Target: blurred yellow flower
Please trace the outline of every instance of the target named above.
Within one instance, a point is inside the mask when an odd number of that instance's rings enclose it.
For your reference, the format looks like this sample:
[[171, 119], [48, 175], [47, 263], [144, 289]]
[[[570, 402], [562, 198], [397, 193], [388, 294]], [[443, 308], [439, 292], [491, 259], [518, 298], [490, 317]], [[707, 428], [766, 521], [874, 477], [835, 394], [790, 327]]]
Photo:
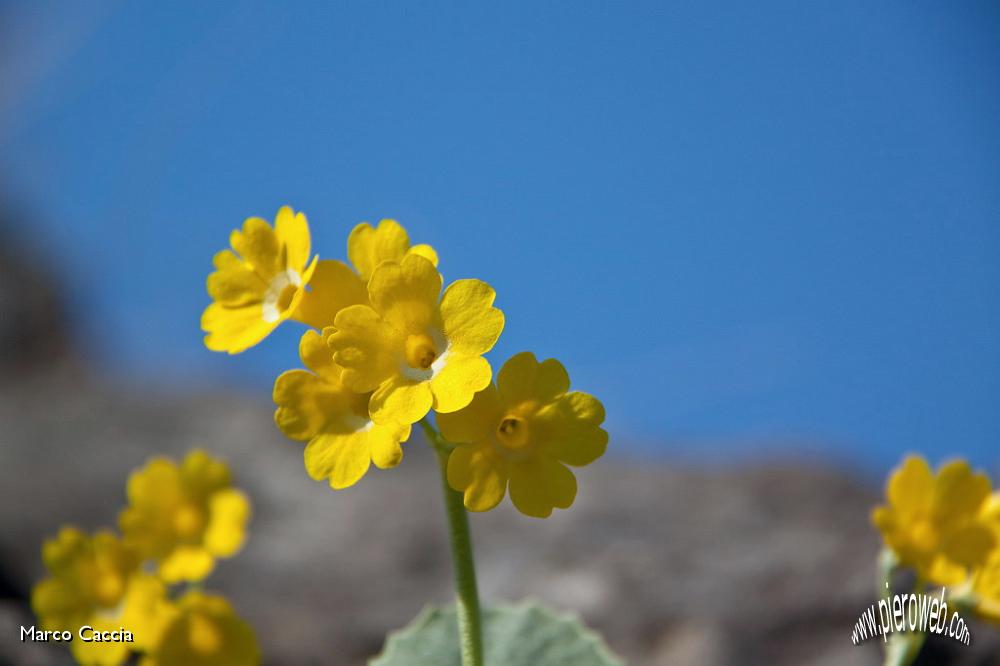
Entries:
[[257, 344], [283, 321], [294, 315], [316, 268], [318, 257], [310, 261], [310, 235], [306, 217], [286, 206], [278, 211], [273, 229], [263, 218], [248, 218], [241, 229], [231, 232], [230, 242], [233, 249], [221, 251], [212, 259], [216, 270], [207, 278], [207, 290], [213, 301], [202, 314], [202, 329], [207, 332], [204, 344], [211, 350], [239, 353]]
[[410, 424], [378, 424], [371, 421], [368, 411], [370, 393], [356, 393], [344, 386], [341, 380], [342, 371], [333, 361], [332, 353], [319, 333], [309, 330], [302, 336], [300, 344], [300, 357], [308, 370], [290, 370], [279, 376], [275, 383], [273, 396], [278, 408], [275, 413], [275, 424], [290, 438], [308, 442], [304, 452], [306, 470], [314, 480], [328, 479], [334, 489], [346, 488], [357, 482], [367, 471], [371, 462], [380, 468], [394, 467], [402, 460], [403, 452], [400, 443], [410, 438]]
[[195, 450], [188, 454], [179, 466], [168, 458], [153, 458], [147, 465], [130, 476], [127, 486], [129, 505], [119, 516], [119, 525], [126, 543], [137, 551], [143, 560], [152, 559], [158, 562], [160, 576], [169, 583], [202, 580], [213, 570], [215, 558], [232, 556], [240, 549], [246, 537], [246, 524], [250, 515], [249, 501], [243, 493], [231, 487], [230, 471], [225, 464], [212, 458], [205, 451]]
[[394, 220], [383, 218], [375, 228], [366, 222], [358, 224], [352, 231], [348, 239], [347, 252], [354, 269], [342, 262], [334, 260], [324, 260], [320, 261], [294, 318], [318, 330], [333, 325], [337, 313], [346, 307], [357, 304], [369, 304], [367, 283], [376, 267], [386, 261], [400, 261], [406, 256], [412, 254], [423, 256], [437, 266], [438, 256], [430, 245], [416, 245], [411, 247], [408, 235], [404, 228]]
[[237, 616], [228, 602], [222, 596], [206, 594], [198, 591], [188, 591], [178, 602], [178, 613], [166, 629], [158, 647], [140, 661], [140, 666], [250, 666], [260, 663], [260, 653], [253, 630], [248, 624]]
[[983, 513], [990, 495], [991, 485], [988, 477], [980, 473], [974, 473], [967, 462], [959, 460], [943, 464], [935, 475], [925, 459], [919, 456], [908, 456], [890, 477], [886, 489], [888, 504], [876, 508], [872, 515], [873, 522], [880, 531], [887, 546], [894, 551], [903, 565], [914, 568], [924, 581], [944, 585], [957, 585], [966, 580], [972, 570], [984, 564], [997, 540]]
[[492, 375], [490, 365], [481, 355], [492, 348], [503, 329], [504, 317], [500, 310], [492, 306], [496, 293], [487, 283], [470, 279], [453, 282], [441, 295], [442, 278], [431, 261], [417, 254], [409, 254], [399, 262], [383, 262], [375, 268], [368, 285], [371, 305], [353, 305], [338, 312], [328, 343], [334, 351], [334, 361], [343, 368], [341, 381], [352, 390], [361, 393], [374, 391], [369, 403], [369, 410], [374, 423], [415, 423], [433, 409], [439, 412], [452, 412], [468, 405], [474, 394], [488, 385]]
[[437, 422], [445, 439], [458, 445], [450, 454], [447, 470], [448, 483], [463, 494], [466, 507], [474, 512], [493, 509], [503, 499], [509, 483], [511, 499], [517, 509], [528, 516], [548, 517], [554, 508], [568, 508], [574, 500], [577, 488], [575, 476], [565, 465], [585, 466], [604, 454], [608, 440], [607, 432], [601, 427], [605, 414], [602, 404], [590, 394], [569, 391], [570, 381], [565, 368], [554, 359], [538, 362], [533, 354], [526, 352], [515, 355], [504, 364], [497, 376], [497, 383], [476, 394], [470, 405], [456, 412], [437, 415]]
[[[110, 532], [99, 532], [90, 537], [74, 527], [64, 527], [56, 537], [43, 544], [42, 557], [50, 576], [33, 587], [31, 603], [43, 630], [70, 631], [75, 636], [70, 646], [77, 661], [83, 664], [113, 665], [123, 663], [130, 650], [150, 649], [158, 643], [164, 626], [172, 616], [173, 610], [165, 596], [166, 590], [161, 580], [140, 571], [138, 555]], [[132, 642], [116, 641], [84, 641], [77, 633], [85, 626], [91, 627], [88, 636], [96, 632], [120, 632], [123, 628], [131, 632]]]

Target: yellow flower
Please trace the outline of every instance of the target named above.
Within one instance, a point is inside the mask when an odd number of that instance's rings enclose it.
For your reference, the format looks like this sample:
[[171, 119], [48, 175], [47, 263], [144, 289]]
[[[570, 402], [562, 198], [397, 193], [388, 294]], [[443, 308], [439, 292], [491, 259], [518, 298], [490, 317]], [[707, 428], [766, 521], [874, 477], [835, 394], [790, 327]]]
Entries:
[[990, 495], [990, 481], [985, 475], [973, 472], [966, 461], [953, 461], [943, 465], [935, 475], [924, 458], [917, 456], [908, 456], [889, 478], [886, 491], [888, 505], [877, 507], [872, 514], [873, 523], [880, 531], [887, 546], [897, 554], [902, 564], [914, 568], [920, 577], [929, 582], [944, 585], [957, 585], [966, 580], [971, 570], [983, 564], [996, 541], [991, 529], [981, 514]]
[[334, 489], [346, 488], [357, 482], [367, 471], [371, 462], [380, 468], [392, 468], [402, 460], [403, 452], [400, 443], [410, 438], [410, 425], [372, 423], [368, 411], [369, 393], [356, 393], [344, 386], [341, 380], [342, 370], [333, 362], [332, 353], [319, 333], [309, 330], [303, 336], [300, 343], [300, 354], [303, 364], [312, 371], [290, 370], [279, 376], [275, 383], [273, 398], [278, 407], [275, 414], [276, 424], [288, 437], [309, 442], [305, 450], [305, 467], [314, 480], [328, 479]]
[[569, 391], [570, 381], [565, 368], [554, 359], [538, 362], [533, 354], [525, 351], [510, 358], [498, 372], [497, 383], [476, 394], [470, 405], [457, 412], [438, 415], [437, 422], [444, 438], [457, 445], [448, 459], [447, 478], [453, 489], [464, 493], [465, 506], [472, 511], [484, 511], [494, 508], [503, 499], [509, 483], [511, 499], [516, 508], [528, 516], [548, 517], [554, 508], [568, 508], [574, 500], [577, 488], [575, 476], [565, 465], [585, 466], [604, 454], [608, 440], [607, 432], [600, 426], [606, 416], [602, 404], [590, 394]]
[[214, 302], [202, 314], [202, 329], [207, 332], [204, 344], [211, 350], [239, 353], [257, 344], [283, 321], [295, 314], [316, 267], [318, 257], [309, 262], [310, 235], [306, 217], [286, 206], [278, 211], [273, 229], [263, 218], [247, 218], [242, 229], [231, 232], [230, 242], [234, 251], [224, 250], [215, 255], [213, 262], [216, 269], [207, 279], [207, 290]]
[[188, 591], [178, 602], [178, 613], [173, 621], [166, 629], [157, 649], [153, 651], [140, 662], [141, 666], [249, 666], [260, 663], [260, 653], [253, 630], [248, 624], [237, 616], [228, 602], [222, 596], [206, 594], [198, 591]]
[[422, 244], [411, 247], [406, 230], [394, 220], [383, 218], [375, 229], [367, 222], [359, 223], [349, 235], [347, 247], [348, 258], [354, 266], [354, 270], [342, 261], [324, 260], [320, 261], [306, 293], [294, 317], [318, 330], [333, 325], [336, 314], [342, 309], [355, 304], [369, 304], [367, 283], [376, 267], [386, 261], [400, 261], [405, 257], [412, 254], [423, 256], [437, 266], [438, 262], [437, 254], [431, 246]]
[[231, 487], [230, 473], [225, 464], [212, 458], [203, 451], [195, 450], [188, 454], [179, 466], [167, 458], [154, 458], [142, 469], [133, 472], [128, 481], [127, 490], [129, 505], [120, 515], [119, 524], [126, 543], [135, 548], [142, 558], [159, 561], [159, 574], [168, 583], [202, 580], [213, 570], [215, 558], [233, 556], [245, 541], [245, 527], [250, 515], [249, 501], [243, 493]]
[[343, 368], [341, 381], [352, 390], [361, 393], [374, 391], [368, 406], [374, 423], [413, 423], [425, 416], [432, 407], [439, 412], [453, 412], [467, 405], [475, 393], [488, 385], [492, 375], [490, 365], [481, 355], [493, 347], [503, 328], [504, 314], [493, 306], [495, 292], [487, 283], [470, 279], [453, 282], [441, 295], [442, 278], [432, 263], [421, 255], [410, 254], [398, 262], [383, 262], [375, 268], [368, 285], [371, 305], [353, 305], [338, 312], [328, 343], [334, 351], [334, 361]]
[[[43, 630], [69, 631], [75, 635], [70, 647], [78, 663], [108, 666], [123, 663], [130, 649], [149, 649], [157, 644], [164, 626], [171, 616], [172, 608], [166, 600], [164, 584], [156, 578], [139, 571], [139, 556], [109, 532], [99, 532], [90, 537], [74, 527], [64, 527], [57, 536], [43, 544], [42, 557], [50, 576], [37, 584], [33, 590], [31, 602]], [[85, 642], [76, 634], [83, 626], [91, 626], [95, 632], [118, 631], [123, 627], [133, 633], [133, 643], [100, 641]]]

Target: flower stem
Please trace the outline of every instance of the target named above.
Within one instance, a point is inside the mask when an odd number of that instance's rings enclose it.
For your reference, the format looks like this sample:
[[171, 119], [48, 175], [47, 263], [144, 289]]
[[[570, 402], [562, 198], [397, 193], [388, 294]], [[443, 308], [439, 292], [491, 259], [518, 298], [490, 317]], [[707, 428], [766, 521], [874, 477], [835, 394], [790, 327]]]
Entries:
[[461, 494], [450, 487], [447, 480], [447, 465], [450, 448], [433, 426], [425, 418], [420, 423], [428, 440], [434, 449], [438, 459], [448, 523], [456, 589], [458, 624], [462, 662], [463, 666], [483, 666], [483, 657], [481, 614], [476, 579], [472, 544], [467, 515]]

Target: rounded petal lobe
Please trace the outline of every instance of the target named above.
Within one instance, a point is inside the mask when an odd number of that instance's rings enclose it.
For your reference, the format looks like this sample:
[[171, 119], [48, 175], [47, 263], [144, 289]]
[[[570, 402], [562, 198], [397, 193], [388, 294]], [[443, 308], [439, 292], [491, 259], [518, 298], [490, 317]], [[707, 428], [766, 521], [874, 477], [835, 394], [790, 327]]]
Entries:
[[351, 232], [348, 239], [348, 258], [363, 279], [367, 281], [379, 265], [385, 261], [398, 261], [403, 258], [409, 247], [409, 239], [405, 229], [394, 220], [384, 219], [379, 222], [378, 227], [374, 228], [367, 222], [360, 223]]
[[407, 252], [407, 254], [416, 254], [429, 260], [435, 267], [439, 265], [439, 259], [437, 253], [432, 246], [425, 244], [419, 244], [411, 247]]
[[934, 489], [934, 475], [927, 461], [919, 456], [908, 456], [899, 468], [894, 471], [887, 484], [887, 498], [893, 507], [900, 510], [915, 511], [929, 505]]
[[442, 278], [432, 263], [420, 255], [409, 255], [400, 262], [384, 262], [376, 268], [368, 284], [369, 297], [374, 309], [399, 330], [406, 333], [425, 332], [429, 326], [436, 324], [438, 296], [441, 290]]
[[430, 388], [433, 393], [433, 408], [440, 413], [454, 412], [467, 406], [472, 400], [475, 394], [490, 385], [492, 372], [488, 362], [483, 357], [455, 354], [449, 354], [444, 365], [430, 381]]
[[411, 429], [410, 425], [388, 424], [372, 424], [368, 432], [368, 441], [372, 460], [378, 468], [383, 469], [394, 467], [402, 461], [403, 455], [401, 444], [409, 438]]
[[244, 493], [234, 489], [226, 489], [213, 494], [209, 504], [210, 519], [204, 538], [206, 549], [212, 554], [218, 557], [228, 557], [234, 555], [242, 546], [246, 537], [246, 524], [251, 516], [250, 502]]
[[212, 351], [222, 351], [232, 354], [237, 354], [259, 343], [276, 327], [279, 322], [264, 322], [261, 316], [261, 308], [253, 305], [236, 308], [228, 308], [218, 303], [211, 303], [202, 314], [201, 327], [207, 334], [204, 341], [207, 348]]
[[575, 476], [562, 464], [541, 456], [534, 460], [510, 464], [510, 493], [511, 499], [517, 509], [526, 515], [541, 518], [548, 517], [554, 508], [568, 508], [574, 501], [577, 488]]
[[387, 380], [372, 394], [369, 404], [369, 408], [372, 420], [376, 423], [398, 423], [409, 424], [416, 423], [430, 411], [434, 400], [430, 385], [426, 382], [413, 382], [398, 376], [394, 376]]
[[599, 426], [605, 418], [604, 406], [593, 396], [580, 392], [571, 392], [562, 395], [539, 411], [536, 418], [543, 449], [562, 462], [575, 466], [583, 466], [589, 464], [605, 453], [608, 441], [608, 433]]
[[505, 462], [492, 450], [492, 445], [488, 443], [457, 446], [450, 454], [447, 467], [447, 477], [450, 486], [457, 491], [463, 492], [464, 504], [469, 510], [478, 512], [490, 510], [498, 505], [505, 495], [508, 481]]
[[441, 319], [445, 336], [448, 340], [450, 348], [460, 353], [477, 355], [485, 353], [494, 346], [504, 328], [504, 316], [502, 310], [492, 307], [496, 294], [493, 288], [485, 282], [473, 279], [457, 280], [449, 285], [442, 297], [440, 307]]
[[343, 489], [353, 485], [364, 476], [370, 466], [371, 458], [365, 433], [354, 433], [350, 434], [320, 434], [309, 442], [304, 453], [305, 466], [310, 477], [316, 480], [328, 479], [331, 486], [335, 489]]
[[280, 245], [276, 234], [269, 224], [261, 218], [247, 218], [241, 230], [234, 230], [230, 236], [230, 242], [232, 247], [255, 272], [266, 282], [270, 282], [271, 277], [284, 268], [281, 261]]
[[275, 230], [278, 240], [285, 246], [286, 260], [287, 267], [301, 273], [308, 262], [311, 244], [310, 233], [306, 217], [302, 212], [295, 213], [291, 207], [285, 205], [277, 213], [275, 224]]

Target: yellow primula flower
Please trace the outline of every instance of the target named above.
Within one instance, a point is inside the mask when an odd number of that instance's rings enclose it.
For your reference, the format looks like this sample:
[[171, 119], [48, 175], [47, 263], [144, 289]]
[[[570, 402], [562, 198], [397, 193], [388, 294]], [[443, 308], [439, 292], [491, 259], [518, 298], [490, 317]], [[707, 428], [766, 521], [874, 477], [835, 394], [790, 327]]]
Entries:
[[361, 393], [374, 391], [369, 403], [369, 410], [374, 423], [414, 423], [424, 417], [432, 408], [439, 412], [453, 412], [467, 405], [475, 393], [489, 385], [492, 370], [482, 355], [493, 347], [503, 328], [504, 314], [493, 306], [495, 292], [487, 283], [471, 279], [455, 281], [441, 294], [442, 279], [432, 262], [417, 254], [410, 254], [398, 262], [383, 262], [375, 268], [367, 287], [371, 305], [353, 305], [338, 312], [328, 342], [334, 353], [334, 361], [343, 368], [341, 381], [352, 390]]
[[346, 488], [357, 482], [367, 471], [371, 462], [380, 468], [394, 467], [401, 461], [403, 454], [400, 444], [409, 438], [411, 428], [409, 424], [378, 424], [371, 421], [368, 410], [370, 393], [355, 393], [342, 384], [342, 371], [333, 361], [332, 353], [319, 333], [309, 330], [303, 336], [300, 343], [301, 360], [309, 370], [290, 370], [279, 376], [275, 383], [273, 398], [278, 407], [275, 414], [276, 424], [289, 438], [308, 441], [304, 455], [307, 472], [315, 480], [327, 479], [334, 489]]
[[243, 493], [231, 487], [230, 471], [225, 464], [212, 458], [205, 451], [195, 450], [188, 454], [180, 465], [166, 458], [153, 458], [147, 465], [130, 476], [127, 486], [129, 505], [120, 515], [119, 524], [126, 543], [135, 548], [142, 558], [158, 561], [160, 576], [169, 583], [202, 580], [213, 570], [215, 558], [230, 557], [242, 547], [246, 534], [246, 524], [250, 516], [250, 503]]
[[590, 394], [569, 391], [570, 383], [567, 372], [557, 360], [549, 359], [539, 363], [533, 354], [525, 351], [510, 358], [498, 372], [497, 383], [478, 393], [467, 407], [457, 412], [438, 415], [437, 422], [443, 438], [457, 445], [448, 459], [447, 476], [451, 488], [464, 493], [465, 507], [476, 512], [494, 508], [503, 498], [509, 485], [511, 499], [516, 508], [528, 516], [548, 517], [554, 508], [568, 508], [573, 503], [577, 488], [575, 476], [566, 466], [585, 466], [604, 454], [608, 440], [607, 432], [600, 427], [606, 416], [602, 404]]
[[230, 242], [233, 249], [220, 251], [213, 260], [216, 271], [207, 278], [207, 289], [214, 302], [202, 314], [202, 329], [206, 331], [205, 344], [210, 350], [239, 353], [257, 344], [282, 322], [293, 316], [302, 300], [317, 264], [318, 257], [310, 261], [310, 235], [306, 217], [286, 206], [278, 211], [273, 228], [262, 218], [248, 218], [241, 229], [231, 232]]
[[957, 585], [966, 580], [972, 570], [984, 564], [996, 540], [982, 513], [991, 491], [990, 481], [985, 475], [973, 472], [967, 462], [959, 460], [943, 464], [935, 475], [925, 459], [919, 456], [908, 456], [889, 478], [886, 491], [888, 505], [875, 508], [872, 521], [880, 531], [887, 546], [894, 551], [903, 565], [914, 568], [924, 581], [942, 585]]
[[178, 613], [165, 631], [157, 649], [144, 657], [140, 662], [140, 666], [250, 666], [260, 663], [261, 656], [254, 632], [248, 624], [236, 615], [229, 603], [221, 596], [189, 591], [178, 602]]
[[412, 254], [423, 256], [437, 266], [438, 258], [433, 248], [424, 244], [411, 246], [406, 230], [396, 220], [382, 219], [376, 228], [365, 222], [358, 224], [349, 235], [347, 246], [348, 257], [354, 269], [343, 262], [335, 260], [323, 260], [319, 262], [309, 287], [294, 317], [318, 330], [333, 325], [336, 314], [343, 308], [356, 304], [369, 304], [367, 283], [376, 267], [387, 261], [400, 261], [405, 257]]
[[[150, 649], [158, 644], [163, 628], [172, 616], [173, 609], [165, 597], [166, 590], [161, 580], [140, 571], [138, 554], [109, 532], [99, 532], [90, 537], [74, 527], [64, 527], [57, 536], [43, 544], [42, 557], [50, 576], [33, 587], [31, 602], [42, 630], [68, 631], [75, 635], [70, 647], [78, 663], [111, 666], [124, 662], [130, 650]], [[77, 633], [85, 626], [90, 626], [95, 632], [129, 630], [134, 642], [82, 641]]]

